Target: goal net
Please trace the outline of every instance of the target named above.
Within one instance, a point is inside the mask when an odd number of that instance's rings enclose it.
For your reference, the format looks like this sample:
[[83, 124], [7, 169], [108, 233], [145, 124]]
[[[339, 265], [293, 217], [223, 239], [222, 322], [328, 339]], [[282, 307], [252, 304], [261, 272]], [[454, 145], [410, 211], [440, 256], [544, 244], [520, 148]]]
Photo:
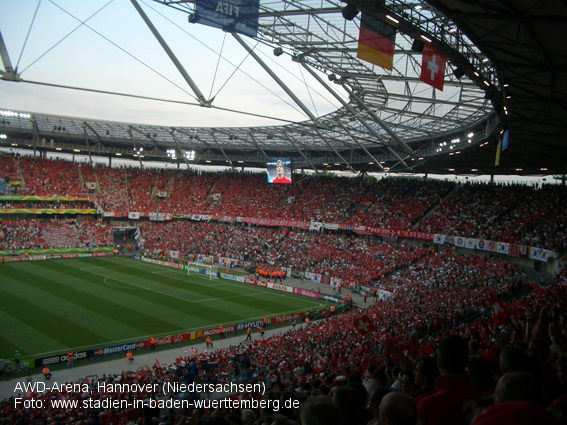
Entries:
[[207, 277], [210, 279], [218, 279], [217, 273], [215, 268], [211, 265], [200, 263], [189, 262], [187, 265], [187, 275], [197, 275], [203, 277]]

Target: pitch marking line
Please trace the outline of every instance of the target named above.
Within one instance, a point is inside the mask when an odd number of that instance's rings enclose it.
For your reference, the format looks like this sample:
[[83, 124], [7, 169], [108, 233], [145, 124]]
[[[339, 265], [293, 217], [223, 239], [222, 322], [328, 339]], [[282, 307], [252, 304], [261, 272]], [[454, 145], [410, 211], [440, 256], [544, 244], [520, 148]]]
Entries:
[[[160, 294], [161, 295], [173, 298], [189, 303], [198, 303], [211, 301], [218, 300], [223, 300], [250, 296], [254, 296], [259, 295], [265, 293], [262, 291], [257, 291], [257, 294], [250, 294], [238, 295], [226, 297], [208, 298], [200, 300], [190, 300], [160, 291], [118, 279], [111, 277], [92, 272], [87, 272], [89, 273], [104, 277], [103, 282], [108, 285], [116, 287], [118, 286], [110, 284], [106, 281], [108, 279], [124, 283], [132, 286], [136, 288]], [[117, 288], [122, 288], [121, 286]]]
[[[253, 296], [257, 294], [262, 294], [266, 293], [266, 290], [255, 290], [251, 288], [242, 287], [243, 282], [236, 283], [230, 282], [222, 282], [222, 283], [207, 285], [208, 284], [193, 283], [200, 286], [214, 286], [229, 285], [236, 286], [240, 289], [248, 290], [247, 294], [251, 294]], [[291, 298], [297, 301], [297, 298], [286, 295], [287, 293], [280, 291], [270, 291], [269, 294], [272, 295], [285, 298]], [[160, 272], [151, 272], [156, 274], [165, 273], [181, 273], [185, 276], [188, 276], [185, 272], [178, 269], [166, 270], [161, 269]], [[150, 266], [160, 268], [160, 269], [165, 266], [146, 262], [140, 262], [145, 266]], [[138, 265], [117, 265], [120, 267], [138, 267]], [[226, 298], [211, 298], [207, 300], [228, 299]], [[202, 279], [207, 279], [198, 275], [192, 276]], [[185, 279], [170, 277], [177, 280], [186, 281]], [[98, 274], [100, 276], [106, 277], [114, 280], [118, 280], [111, 277], [105, 276]], [[92, 269], [99, 268], [108, 268], [106, 267], [92, 267]], [[88, 271], [86, 267], [80, 270]], [[203, 302], [201, 301], [186, 301], [189, 302]], [[149, 289], [147, 290], [158, 292], [154, 290]], [[323, 304], [318, 304], [319, 306], [323, 306]], [[304, 301], [303, 299], [298, 301]], [[89, 272], [95, 274], [97, 273]], [[169, 294], [163, 293], [165, 295]]]

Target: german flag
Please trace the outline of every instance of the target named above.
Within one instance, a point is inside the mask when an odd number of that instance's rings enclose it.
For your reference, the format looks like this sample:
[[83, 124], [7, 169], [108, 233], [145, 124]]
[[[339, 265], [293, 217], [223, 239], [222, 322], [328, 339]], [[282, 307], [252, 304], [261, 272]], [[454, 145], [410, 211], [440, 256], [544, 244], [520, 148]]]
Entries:
[[357, 51], [357, 57], [364, 60], [389, 70], [393, 70], [393, 60], [395, 45], [396, 28], [363, 12], [361, 16], [358, 50]]

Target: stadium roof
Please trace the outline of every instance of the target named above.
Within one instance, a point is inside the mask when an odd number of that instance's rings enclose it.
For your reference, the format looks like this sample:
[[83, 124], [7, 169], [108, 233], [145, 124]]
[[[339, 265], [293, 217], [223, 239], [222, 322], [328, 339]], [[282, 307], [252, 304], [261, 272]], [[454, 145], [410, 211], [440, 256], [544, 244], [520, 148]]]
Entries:
[[[0, 111], [0, 132], [9, 136], [0, 143], [7, 145], [16, 142], [39, 149], [60, 149], [107, 156], [119, 155], [147, 160], [168, 160], [172, 156], [188, 163], [242, 167], [264, 167], [267, 157], [291, 157], [297, 169], [376, 171], [448, 174], [566, 174], [567, 154], [563, 147], [567, 133], [567, 53], [566, 32], [561, 26], [567, 19], [567, 7], [560, 0], [538, 1], [475, 1], [431, 0], [426, 2], [389, 0], [384, 1], [350, 0], [350, 6], [397, 26], [393, 71], [389, 71], [357, 58], [360, 13], [352, 20], [344, 19], [342, 12], [347, 3], [337, 1], [305, 0], [301, 1], [261, 1], [258, 40], [297, 62], [342, 104], [338, 110], [318, 117], [283, 83], [282, 87], [310, 119], [285, 125], [262, 127], [163, 127], [34, 114], [23, 111]], [[448, 56], [443, 90], [439, 91], [420, 81], [421, 57], [416, 41], [425, 41]], [[195, 11], [194, 1], [153, 0], [192, 17]], [[495, 154], [502, 130], [510, 128], [510, 146], [502, 153], [499, 167], [495, 165]], [[8, 67], [4, 56], [3, 80], [17, 79], [18, 75]], [[244, 49], [251, 50], [246, 36], [236, 36]], [[210, 100], [197, 96], [204, 107], [209, 107]]]

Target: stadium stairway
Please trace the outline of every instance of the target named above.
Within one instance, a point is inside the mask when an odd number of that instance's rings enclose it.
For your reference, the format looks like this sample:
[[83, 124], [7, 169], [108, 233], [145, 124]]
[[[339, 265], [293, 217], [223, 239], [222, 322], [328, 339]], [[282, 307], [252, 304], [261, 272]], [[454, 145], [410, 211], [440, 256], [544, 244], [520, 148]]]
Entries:
[[461, 186], [457, 185], [446, 195], [446, 196], [434, 205], [421, 216], [412, 227], [412, 230], [416, 230], [419, 227], [420, 223], [433, 213], [438, 207], [441, 204], [451, 197], [456, 192], [460, 189]]
[[24, 174], [19, 161], [17, 158], [14, 158], [14, 164], [18, 171], [21, 183], [20, 187], [22, 188], [26, 188], [27, 187], [25, 177], [24, 179]]
[[[50, 371], [53, 375], [49, 381], [45, 380], [39, 368], [33, 369], [30, 375], [34, 382], [42, 382], [51, 387], [55, 383], [61, 385], [67, 383], [76, 382], [88, 377], [118, 374], [127, 371], [135, 371], [139, 368], [146, 366], [150, 368], [155, 364], [157, 359], [161, 365], [174, 363], [176, 358], [188, 356], [191, 352], [190, 347], [196, 347], [200, 354], [206, 350], [210, 352], [239, 344], [245, 341], [247, 335], [243, 332], [236, 334], [227, 334], [225, 339], [220, 339], [217, 335], [213, 339], [213, 348], [207, 349], [204, 339], [199, 344], [181, 344], [171, 345], [171, 348], [161, 348], [155, 351], [147, 349], [133, 352], [134, 360], [131, 364], [126, 359], [126, 352], [122, 358], [111, 360], [94, 362], [88, 359], [76, 360], [76, 365], [70, 368], [64, 363], [50, 367]], [[17, 382], [23, 385], [27, 382], [27, 376], [20, 376], [6, 381], [0, 381], [0, 401], [12, 397], [20, 397], [19, 391], [15, 391]], [[284, 279], [284, 284], [314, 291], [321, 287], [321, 292], [333, 293], [329, 286], [293, 278]], [[272, 328], [268, 326], [265, 332], [264, 338], [292, 329], [291, 324], [284, 327]], [[359, 307], [364, 307], [363, 297], [349, 289], [342, 289], [343, 298], [348, 292]], [[256, 329], [252, 336], [253, 340], [260, 338]], [[297, 322], [296, 329], [305, 324]], [[372, 298], [369, 296], [367, 305], [370, 306]], [[312, 326], [318, 322], [312, 321]]]

